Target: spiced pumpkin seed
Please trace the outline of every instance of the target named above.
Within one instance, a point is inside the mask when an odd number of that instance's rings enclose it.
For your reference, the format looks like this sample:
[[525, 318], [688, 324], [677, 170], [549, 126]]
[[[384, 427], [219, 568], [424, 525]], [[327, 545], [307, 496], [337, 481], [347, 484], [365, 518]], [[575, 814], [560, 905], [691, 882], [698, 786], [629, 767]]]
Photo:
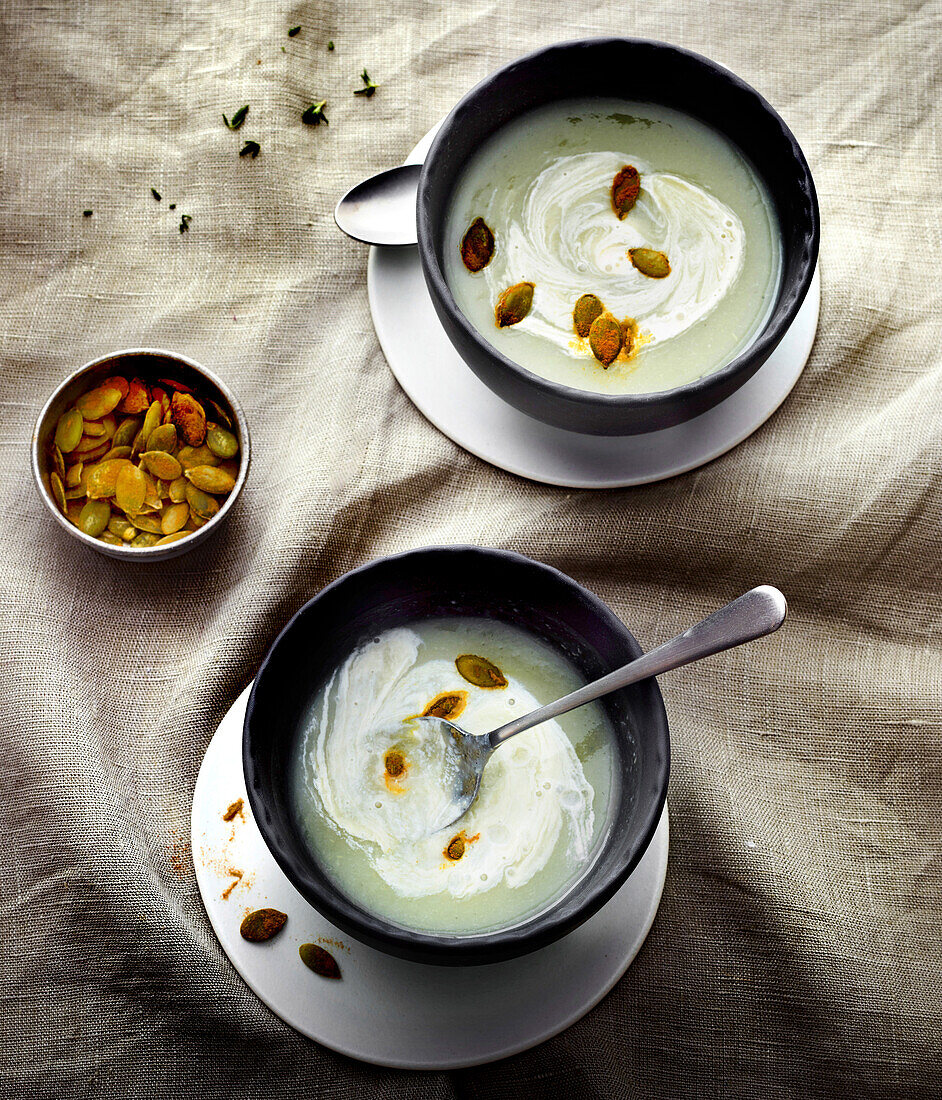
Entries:
[[240, 934], [246, 940], [252, 942], [264, 942], [278, 934], [284, 926], [287, 920], [287, 914], [272, 908], [264, 908], [247, 913], [240, 926]]
[[61, 481], [65, 479], [66, 471], [64, 460], [61, 450], [54, 443], [50, 450], [50, 457], [52, 461], [54, 470], [58, 475]]
[[204, 521], [209, 519], [219, 511], [219, 504], [215, 499], [192, 484], [188, 484], [186, 491], [186, 498], [192, 513]]
[[63, 513], [67, 513], [67, 505], [64, 485], [62, 480], [56, 471], [50, 472], [50, 492], [59, 508]]
[[156, 477], [169, 481], [175, 480], [182, 475], [182, 466], [176, 458], [165, 450], [149, 450], [141, 453], [141, 459], [148, 471]]
[[663, 278], [670, 274], [671, 268], [666, 253], [648, 248], [633, 248], [628, 250], [628, 255], [634, 267], [644, 275], [651, 278]]
[[86, 534], [96, 538], [106, 529], [111, 513], [111, 508], [107, 501], [101, 500], [89, 500], [82, 508], [79, 514], [79, 527]]
[[185, 477], [181, 476], [170, 483], [169, 488], [169, 499], [174, 503], [181, 503], [186, 501], [186, 490], [189, 483]]
[[235, 482], [233, 478], [223, 470], [212, 466], [196, 466], [186, 471], [184, 476], [197, 488], [207, 493], [220, 494], [227, 494], [234, 488]]
[[76, 408], [72, 408], [63, 414], [58, 420], [54, 438], [55, 445], [64, 453], [69, 453], [76, 449], [82, 439], [84, 431], [84, 419], [80, 411]]
[[321, 977], [334, 980], [340, 980], [342, 976], [340, 968], [333, 955], [318, 944], [306, 943], [299, 946], [299, 955], [304, 965]]
[[66, 471], [65, 484], [67, 488], [74, 488], [79, 485], [80, 479], [82, 475], [84, 465], [81, 461], [68, 467]]
[[99, 540], [108, 544], [118, 546], [123, 546], [124, 542], [121, 538], [115, 535], [109, 530], [105, 530], [102, 534], [98, 536]]
[[136, 415], [144, 414], [150, 406], [152, 400], [148, 387], [140, 378], [131, 378], [127, 393], [118, 407], [120, 413]]
[[130, 447], [133, 443], [136, 436], [142, 425], [142, 421], [134, 417], [129, 417], [122, 420], [118, 426], [112, 439], [112, 445], [115, 447]]
[[635, 205], [640, 191], [640, 177], [637, 169], [630, 165], [625, 165], [614, 177], [611, 192], [611, 200], [614, 211], [619, 220], [623, 219]]
[[196, 447], [186, 445], [180, 448], [176, 456], [185, 471], [197, 466], [206, 465], [214, 466], [220, 463], [219, 459], [206, 444]]
[[162, 417], [162, 409], [159, 400], [155, 400], [150, 405], [145, 416], [141, 430], [145, 444], [149, 439], [152, 432], [160, 425]]
[[206, 435], [206, 417], [204, 409], [194, 397], [188, 393], [175, 392], [171, 400], [170, 411], [171, 419], [187, 443], [192, 446], [198, 446], [203, 443]]
[[181, 530], [185, 525], [189, 517], [189, 504], [184, 502], [169, 505], [164, 509], [161, 516], [160, 525], [161, 530], [164, 535], [171, 535]]
[[108, 522], [107, 529], [121, 540], [130, 542], [135, 538], [138, 533], [137, 528], [125, 517], [116, 515], [112, 515]]
[[535, 286], [533, 282], [524, 281], [510, 287], [501, 292], [495, 307], [495, 320], [498, 327], [505, 327], [517, 324], [527, 316], [532, 307]]
[[114, 459], [126, 459], [130, 458], [131, 452], [131, 447], [127, 446], [112, 446], [110, 450], [106, 452], [102, 459], [104, 461]]
[[81, 395], [75, 402], [76, 407], [85, 420], [99, 420], [114, 410], [122, 400], [123, 395], [119, 388], [108, 385], [101, 385]]
[[90, 499], [104, 499], [114, 497], [116, 493], [117, 480], [122, 468], [131, 465], [128, 459], [117, 459], [103, 460], [91, 469], [87, 481], [87, 494]]
[[129, 462], [122, 466], [117, 476], [115, 486], [115, 499], [118, 506], [126, 513], [135, 513], [140, 512], [147, 496], [147, 483], [143, 472]]
[[147, 440], [147, 451], [160, 451], [173, 453], [177, 446], [178, 437], [176, 426], [172, 424], [162, 424], [153, 430]]
[[154, 533], [143, 531], [136, 536], [130, 544], [132, 547], [143, 548], [151, 547], [156, 545], [158, 541], [158, 536]]
[[182, 530], [164, 536], [158, 539], [155, 545], [160, 546], [172, 543], [186, 537], [191, 532], [186, 532]]
[[589, 343], [594, 357], [607, 367], [613, 362], [620, 352], [622, 345], [622, 331], [619, 322], [609, 314], [603, 314], [593, 322], [589, 331]]
[[205, 442], [212, 453], [221, 459], [232, 459], [238, 451], [238, 441], [233, 433], [214, 424], [207, 432]]
[[472, 222], [461, 241], [460, 250], [463, 263], [470, 272], [475, 273], [487, 266], [493, 255], [495, 243], [493, 232], [480, 216]]
[[156, 516], [140, 513], [134, 513], [131, 518], [130, 521], [137, 530], [154, 534], [158, 536], [164, 533], [159, 520]]
[[501, 671], [494, 663], [478, 655], [466, 654], [456, 658], [455, 664], [460, 675], [469, 682], [476, 686], [484, 688], [505, 688], [508, 682]]
[[581, 296], [577, 301], [573, 311], [573, 321], [574, 329], [579, 336], [583, 338], [587, 337], [593, 322], [604, 312], [604, 305], [596, 295], [587, 293]]

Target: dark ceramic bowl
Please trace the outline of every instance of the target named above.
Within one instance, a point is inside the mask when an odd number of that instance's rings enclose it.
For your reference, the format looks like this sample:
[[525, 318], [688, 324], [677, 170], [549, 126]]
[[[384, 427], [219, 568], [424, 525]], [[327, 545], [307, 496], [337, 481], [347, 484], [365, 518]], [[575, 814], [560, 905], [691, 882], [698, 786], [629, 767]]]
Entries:
[[611, 827], [595, 861], [583, 879], [550, 909], [510, 929], [460, 937], [409, 930], [359, 906], [333, 883], [306, 842], [290, 805], [288, 776], [304, 716], [315, 692], [343, 656], [360, 642], [382, 630], [428, 617], [461, 614], [502, 619], [534, 633], [557, 649], [592, 680], [640, 655], [640, 647], [619, 619], [594, 595], [557, 570], [513, 553], [471, 547], [422, 549], [372, 562], [326, 587], [293, 617], [275, 641], [261, 667], [251, 693], [244, 724], [243, 758], [246, 784], [252, 811], [269, 849], [294, 886], [322, 914], [353, 937], [387, 953], [422, 962], [461, 965], [492, 962], [527, 953], [565, 935], [597, 911], [626, 880], [652, 839], [666, 796], [669, 766], [668, 725], [659, 689], [652, 679], [601, 699], [617, 735], [618, 781]]
[[[812, 280], [819, 245], [819, 218], [815, 189], [805, 157], [785, 122], [755, 90], [725, 68], [697, 54], [659, 42], [638, 39], [614, 38], [559, 43], [516, 60], [483, 80], [462, 99], [444, 121], [425, 160], [419, 186], [417, 208], [418, 245], [423, 270], [435, 309], [453, 345], [477, 376], [499, 396], [524, 413], [557, 427], [597, 435], [629, 435], [670, 427], [705, 412], [746, 382], [768, 358], [794, 319]], [[689, 384], [662, 392], [622, 395], [595, 394], [543, 379], [498, 352], [464, 316], [455, 301], [443, 274], [446, 217], [451, 196], [469, 157], [497, 130], [518, 115], [552, 101], [583, 97], [614, 97], [669, 106], [707, 123], [740, 149], [763, 180], [773, 200], [781, 231], [783, 271], [777, 299], [768, 321], [753, 343], [724, 367]]]

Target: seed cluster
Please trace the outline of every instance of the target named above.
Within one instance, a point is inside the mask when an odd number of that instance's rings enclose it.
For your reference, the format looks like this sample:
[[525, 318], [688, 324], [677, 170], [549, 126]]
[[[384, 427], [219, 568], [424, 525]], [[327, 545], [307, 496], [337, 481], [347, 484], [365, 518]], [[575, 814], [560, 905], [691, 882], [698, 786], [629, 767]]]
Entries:
[[163, 377], [150, 384], [137, 377], [112, 376], [81, 395], [60, 417], [47, 450], [50, 492], [63, 513], [82, 532], [110, 545], [136, 548], [166, 545], [192, 535], [220, 510], [220, 502], [235, 486], [239, 470], [239, 446], [229, 415], [214, 401], [199, 399], [185, 384]]
[[[580, 338], [587, 338], [594, 357], [607, 369], [623, 351], [627, 359], [634, 347], [638, 327], [633, 319], [617, 320], [604, 306], [596, 295], [588, 293], [578, 298], [573, 311], [573, 328]], [[461, 259], [469, 272], [478, 273], [491, 261], [495, 250], [494, 231], [478, 216], [465, 233], [460, 244]], [[535, 286], [534, 282], [524, 281], [502, 290], [495, 305], [495, 324], [500, 328], [518, 324], [528, 315], [533, 305]], [[635, 166], [625, 165], [616, 174], [611, 185], [611, 203], [614, 214], [620, 220], [624, 219], [635, 205], [641, 191], [641, 178]], [[670, 264], [665, 253], [648, 248], [633, 248], [628, 250], [628, 256], [634, 268], [648, 278], [664, 278], [670, 274]]]

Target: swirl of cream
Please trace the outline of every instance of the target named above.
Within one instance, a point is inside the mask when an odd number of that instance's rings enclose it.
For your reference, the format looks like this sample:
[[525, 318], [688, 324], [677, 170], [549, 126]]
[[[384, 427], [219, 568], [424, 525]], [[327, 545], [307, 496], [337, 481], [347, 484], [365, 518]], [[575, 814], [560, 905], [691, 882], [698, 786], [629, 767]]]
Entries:
[[[573, 335], [572, 309], [581, 294], [595, 293], [616, 318], [635, 318], [641, 330], [661, 343], [690, 328], [714, 309], [734, 284], [744, 263], [745, 234], [741, 221], [729, 207], [696, 184], [675, 174], [654, 172], [643, 162], [620, 153], [606, 151], [565, 155], [554, 158], [527, 187], [501, 191], [489, 188], [479, 214], [494, 228], [498, 243], [492, 262], [481, 272], [493, 301], [508, 286], [527, 279], [537, 286], [531, 312], [516, 328], [540, 336], [573, 356], [586, 355]], [[615, 173], [627, 162], [640, 171], [642, 188], [635, 206], [622, 221], [614, 215], [609, 194]], [[662, 280], [646, 277], [631, 264], [627, 250], [641, 246], [665, 252], [672, 272]]]
[[[563, 837], [573, 869], [587, 858], [594, 826], [593, 793], [572, 744], [557, 723], [551, 721], [518, 736], [487, 763], [478, 799], [456, 829], [466, 841], [461, 859], [452, 862], [443, 854], [452, 830], [425, 836], [428, 822], [437, 818], [446, 799], [442, 770], [444, 755], [441, 738], [425, 739], [426, 724], [403, 722], [421, 711], [440, 691], [457, 689], [454, 663], [441, 659], [419, 661], [419, 638], [407, 628], [396, 628], [355, 650], [334, 675], [314, 716], [314, 783], [325, 813], [348, 840], [366, 852], [374, 869], [400, 897], [421, 897], [448, 891], [455, 898], [482, 893], [502, 884], [521, 887], [543, 868]], [[509, 676], [507, 688], [496, 693], [459, 681], [469, 698], [459, 721], [471, 732], [483, 733], [540, 705], [524, 686]], [[403, 752], [408, 767], [402, 777], [391, 781], [384, 768], [384, 755], [391, 747]]]

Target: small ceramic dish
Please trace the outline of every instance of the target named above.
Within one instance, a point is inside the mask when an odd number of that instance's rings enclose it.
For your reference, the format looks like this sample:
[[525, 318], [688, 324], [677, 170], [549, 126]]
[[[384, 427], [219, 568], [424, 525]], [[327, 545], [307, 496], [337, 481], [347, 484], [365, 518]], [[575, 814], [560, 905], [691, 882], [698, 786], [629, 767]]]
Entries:
[[[528, 415], [556, 427], [587, 434], [624, 436], [669, 428], [707, 411], [744, 384], [764, 363], [789, 329], [811, 285], [819, 246], [819, 217], [815, 188], [804, 154], [783, 120], [755, 90], [723, 66], [694, 53], [660, 42], [625, 37], [563, 42], [522, 57], [485, 78], [459, 102], [444, 121], [426, 157], [418, 189], [417, 222], [419, 255], [433, 305], [451, 342], [474, 373], [502, 399]], [[766, 324], [746, 348], [724, 366], [688, 384], [664, 391], [634, 394], [601, 394], [573, 388], [538, 376], [497, 351], [459, 309], [444, 275], [445, 232], [449, 203], [467, 160], [501, 127], [523, 113], [554, 101], [602, 97], [652, 103], [680, 111], [709, 125], [742, 151], [766, 186], [779, 223], [782, 253], [782, 274], [776, 299]]]
[[[244, 412], [236, 398], [220, 379], [196, 362], [184, 356], [163, 350], [140, 348], [119, 351], [93, 360], [72, 373], [57, 387], [39, 414], [31, 441], [31, 462], [34, 478], [40, 497], [58, 524], [72, 538], [109, 557], [142, 561], [161, 561], [181, 555], [204, 541], [217, 531], [231, 511], [246, 481], [250, 464], [251, 451], [249, 434]], [[79, 529], [61, 511], [51, 492], [49, 448], [60, 417], [83, 394], [108, 377], [115, 375], [131, 378], [138, 377], [149, 383], [160, 378], [171, 379], [191, 388], [199, 395], [217, 402], [228, 417], [239, 445], [239, 468], [234, 487], [225, 498], [218, 512], [200, 528], [183, 538], [165, 545], [148, 547], [118, 546], [103, 542]]]
[[416, 620], [455, 614], [500, 619], [521, 627], [556, 648], [590, 681], [640, 655], [640, 647], [621, 621], [595, 596], [556, 569], [510, 552], [472, 547], [424, 548], [373, 562], [331, 583], [296, 613], [272, 645], [254, 682], [244, 723], [243, 764], [251, 809], [264, 841], [291, 883], [323, 916], [358, 940], [389, 954], [421, 962], [454, 965], [487, 963], [526, 954], [564, 936], [599, 910], [628, 878], [651, 842], [665, 802], [669, 769], [669, 729], [659, 689], [652, 679], [601, 699], [615, 733], [616, 777], [611, 821], [593, 863], [569, 891], [542, 912], [506, 929], [459, 936], [423, 932], [396, 924], [356, 904], [336, 886], [306, 841], [291, 804], [289, 781], [298, 740], [313, 697], [343, 654], [375, 633]]

